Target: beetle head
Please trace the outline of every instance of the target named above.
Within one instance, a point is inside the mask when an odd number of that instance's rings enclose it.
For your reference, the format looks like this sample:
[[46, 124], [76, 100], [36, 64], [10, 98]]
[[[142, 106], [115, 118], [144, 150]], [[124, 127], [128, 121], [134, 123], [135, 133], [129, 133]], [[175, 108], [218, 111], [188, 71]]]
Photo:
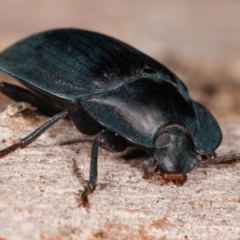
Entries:
[[194, 150], [194, 146], [190, 137], [186, 133], [183, 129], [176, 127], [172, 127], [161, 133], [157, 136], [154, 145], [153, 154], [157, 164], [157, 166], [162, 172], [167, 173], [184, 174], [190, 172], [199, 162], [198, 158], [198, 154]]

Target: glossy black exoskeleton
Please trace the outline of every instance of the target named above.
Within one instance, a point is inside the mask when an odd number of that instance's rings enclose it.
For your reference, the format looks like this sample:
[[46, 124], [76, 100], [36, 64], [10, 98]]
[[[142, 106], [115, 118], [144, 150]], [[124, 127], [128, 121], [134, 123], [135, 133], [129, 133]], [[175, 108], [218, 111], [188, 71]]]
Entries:
[[148, 160], [144, 161], [144, 168], [146, 175], [148, 171], [148, 166], [153, 164], [164, 173], [175, 174], [186, 174], [199, 164], [204, 156], [213, 157], [215, 149], [219, 146], [222, 136], [219, 126], [209, 111], [200, 104], [191, 99], [185, 85], [168, 69], [153, 59], [124, 43], [108, 36], [88, 31], [73, 29], [59, 29], [36, 34], [18, 42], [0, 53], [0, 70], [18, 79], [28, 90], [6, 83], [1, 83], [0, 91], [4, 94], [16, 101], [24, 101], [37, 106], [44, 114], [54, 116], [38, 129], [19, 142], [1, 151], [0, 157], [4, 156], [18, 148], [24, 148], [60, 119], [70, 117], [79, 131], [88, 135], [96, 135], [92, 147], [89, 183], [84, 192], [85, 197], [94, 190], [97, 183], [97, 162], [99, 146], [111, 151], [123, 151], [129, 144], [138, 146], [144, 149], [150, 155]]

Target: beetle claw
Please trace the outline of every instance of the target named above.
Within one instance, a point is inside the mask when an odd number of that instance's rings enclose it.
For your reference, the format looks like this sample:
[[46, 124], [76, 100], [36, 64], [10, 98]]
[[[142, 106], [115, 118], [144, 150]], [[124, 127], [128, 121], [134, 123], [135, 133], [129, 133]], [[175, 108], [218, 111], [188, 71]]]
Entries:
[[152, 176], [151, 175], [149, 172], [144, 172], [143, 177], [145, 179], [151, 179]]
[[85, 193], [85, 190], [87, 189], [85, 189], [82, 194], [80, 200], [81, 201], [79, 205], [79, 207], [83, 207], [87, 209], [89, 209], [90, 206], [88, 198], [88, 194]]
[[77, 195], [81, 195], [82, 196], [77, 196], [76, 199], [79, 203], [78, 207], [83, 207], [87, 209], [89, 209], [90, 205], [88, 197], [91, 193], [93, 193], [96, 188], [96, 186], [91, 184], [92, 183], [88, 183], [88, 185], [86, 186], [82, 192], [82, 193], [77, 194]]
[[0, 158], [2, 158], [7, 155], [13, 152], [17, 149], [21, 147], [21, 142], [19, 143], [17, 143], [10, 146], [0, 151]]

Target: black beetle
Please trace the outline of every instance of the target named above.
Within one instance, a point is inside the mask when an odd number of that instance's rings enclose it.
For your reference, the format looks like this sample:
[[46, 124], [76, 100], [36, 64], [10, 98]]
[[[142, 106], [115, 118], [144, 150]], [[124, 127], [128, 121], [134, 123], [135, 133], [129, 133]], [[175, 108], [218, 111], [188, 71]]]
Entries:
[[186, 174], [199, 164], [204, 163], [204, 158], [211, 158], [217, 161], [214, 157], [214, 152], [221, 142], [222, 136], [220, 128], [216, 121], [207, 109], [190, 98], [187, 88], [171, 71], [153, 59], [124, 43], [113, 38], [93, 32], [75, 29], [60, 29], [39, 33], [18, 42], [4, 51], [0, 55], [0, 70], [16, 78], [29, 89], [29, 91], [11, 84], [1, 83], [0, 91], [4, 94], [16, 101], [24, 101], [36, 106], [44, 113], [53, 117], [39, 128], [18, 143], [0, 151], [0, 158], [19, 148], [24, 148], [60, 119], [70, 117], [79, 131], [88, 135], [96, 135], [92, 146], [89, 183], [82, 195], [83, 201], [95, 189], [97, 182], [97, 169], [98, 147], [100, 146], [107, 150], [119, 152], [124, 150], [128, 145], [135, 145], [145, 150], [150, 158], [144, 162], [144, 172], [148, 175], [148, 165], [155, 165], [162, 173], [173, 174]]

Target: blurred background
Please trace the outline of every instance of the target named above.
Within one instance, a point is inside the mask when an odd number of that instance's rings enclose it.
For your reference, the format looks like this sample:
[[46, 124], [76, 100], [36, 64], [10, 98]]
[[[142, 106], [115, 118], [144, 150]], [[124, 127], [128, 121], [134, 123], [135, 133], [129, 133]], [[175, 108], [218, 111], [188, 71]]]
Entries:
[[[35, 1], [31, 0], [1, 0], [0, 7], [0, 51], [17, 41], [33, 33], [54, 28], [73, 27], [97, 31], [117, 38], [129, 44], [146, 53], [161, 62], [178, 75], [188, 87], [193, 98], [205, 105], [209, 108], [220, 122], [232, 119], [240, 120], [240, 30], [239, 26], [240, 18], [240, 2], [231, 0], [227, 1], [216, 0], [202, 1], [184, 1], [173, 0], [169, 1], [155, 0], [133, 0], [129, 1], [115, 0], [50, 0]], [[8, 100], [1, 95], [0, 99], [1, 110], [5, 107]], [[0, 81], [12, 80], [9, 77], [0, 72]]]

